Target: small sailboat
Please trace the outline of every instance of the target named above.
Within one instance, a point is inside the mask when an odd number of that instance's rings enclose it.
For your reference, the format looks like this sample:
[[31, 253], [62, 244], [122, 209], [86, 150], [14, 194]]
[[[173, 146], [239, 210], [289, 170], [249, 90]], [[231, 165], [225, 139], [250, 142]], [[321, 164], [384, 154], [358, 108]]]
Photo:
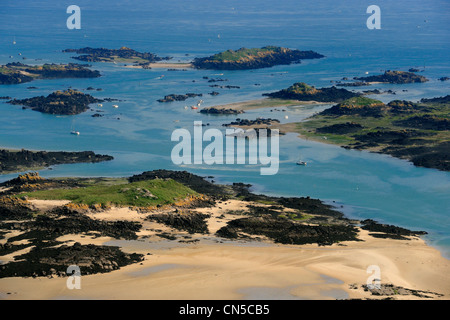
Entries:
[[308, 163], [299, 159], [296, 163], [297, 165], [306, 166], [307, 164]]
[[72, 119], [71, 127], [71, 131], [70, 134], [75, 135], [80, 135], [80, 132], [75, 130], [74, 127], [74, 119]]

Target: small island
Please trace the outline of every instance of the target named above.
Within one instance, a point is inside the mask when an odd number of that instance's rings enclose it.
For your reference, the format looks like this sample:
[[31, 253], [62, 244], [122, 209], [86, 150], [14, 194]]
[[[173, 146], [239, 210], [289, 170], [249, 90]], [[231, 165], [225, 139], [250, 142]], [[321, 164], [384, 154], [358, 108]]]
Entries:
[[242, 110], [237, 110], [228, 108], [212, 107], [208, 107], [200, 110], [200, 113], [205, 114], [210, 114], [219, 115], [223, 114], [228, 115], [232, 115], [244, 113], [244, 111]]
[[57, 91], [52, 93], [46, 97], [42, 96], [19, 100], [14, 99], [7, 102], [14, 105], [22, 105], [36, 111], [49, 114], [62, 115], [75, 115], [87, 111], [89, 104], [103, 102], [104, 100], [95, 98], [89, 94], [85, 94], [76, 90], [69, 89], [64, 91]]
[[371, 82], [376, 82], [396, 84], [417, 83], [421, 83], [429, 81], [426, 77], [416, 74], [412, 72], [396, 71], [387, 70], [384, 74], [364, 77], [355, 77], [354, 79], [370, 83]]
[[111, 62], [134, 63], [138, 64], [143, 65], [150, 63], [157, 62], [165, 60], [170, 60], [170, 57], [160, 57], [155, 54], [147, 52], [139, 52], [124, 46], [118, 49], [96, 48], [87, 47], [78, 49], [66, 49], [62, 52], [81, 54], [78, 56], [74, 56], [71, 58], [78, 60], [90, 62]]
[[164, 98], [156, 100], [159, 102], [165, 103], [165, 102], [184, 101], [190, 98], [198, 97], [202, 97], [203, 95], [204, 94], [191, 93], [187, 93], [183, 95], [175, 94], [166, 95]]
[[260, 48], [243, 48], [236, 50], [229, 50], [207, 57], [199, 58], [195, 58], [192, 63], [195, 68], [202, 69], [225, 70], [245, 70], [272, 67], [278, 65], [288, 65], [294, 63], [300, 63], [301, 60], [306, 59], [319, 59], [325, 56], [313, 51], [306, 51], [294, 50], [286, 48], [273, 46], [267, 46]]
[[93, 78], [100, 77], [100, 72], [96, 70], [90, 70], [88, 65], [83, 65], [71, 63], [67, 64], [46, 64], [38, 66], [32, 66], [16, 62], [0, 66], [0, 84], [16, 84], [29, 82], [36, 79], [74, 78]]
[[263, 96], [267, 96], [271, 98], [275, 98], [287, 100], [309, 101], [322, 102], [338, 102], [343, 101], [350, 98], [359, 96], [362, 94], [352, 92], [345, 89], [339, 89], [335, 87], [317, 89], [315, 87], [302, 82], [294, 83], [294, 84], [288, 88], [276, 92], [263, 94]]
[[23, 149], [21, 150], [0, 150], [0, 174], [23, 171], [28, 169], [43, 168], [54, 165], [80, 163], [95, 163], [105, 161], [109, 161], [114, 159], [112, 156], [95, 154], [94, 152], [90, 151], [77, 152], [51, 151], [32, 151]]

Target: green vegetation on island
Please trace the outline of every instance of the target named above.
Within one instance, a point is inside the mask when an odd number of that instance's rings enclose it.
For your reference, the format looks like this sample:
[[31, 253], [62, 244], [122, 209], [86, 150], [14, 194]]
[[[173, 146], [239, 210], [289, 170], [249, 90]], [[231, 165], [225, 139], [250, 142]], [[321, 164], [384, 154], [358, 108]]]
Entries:
[[237, 50], [229, 50], [207, 57], [199, 58], [195, 58], [192, 63], [196, 68], [201, 69], [232, 70], [240, 70], [264, 68], [279, 65], [288, 65], [294, 63], [299, 63], [303, 59], [315, 59], [322, 58], [325, 56], [313, 51], [306, 51], [294, 50], [286, 48], [273, 46], [268, 46], [260, 48], [241, 48]]
[[123, 179], [107, 179], [100, 182], [94, 179], [92, 180], [83, 181], [83, 186], [76, 188], [64, 188], [40, 190], [20, 194], [32, 199], [53, 200], [69, 200], [75, 204], [83, 204], [88, 206], [99, 205], [103, 207], [114, 206], [130, 206], [143, 207], [167, 205], [172, 205], [190, 196], [198, 196], [198, 193], [176, 181], [170, 179], [166, 180], [160, 179], [149, 180], [130, 183]]

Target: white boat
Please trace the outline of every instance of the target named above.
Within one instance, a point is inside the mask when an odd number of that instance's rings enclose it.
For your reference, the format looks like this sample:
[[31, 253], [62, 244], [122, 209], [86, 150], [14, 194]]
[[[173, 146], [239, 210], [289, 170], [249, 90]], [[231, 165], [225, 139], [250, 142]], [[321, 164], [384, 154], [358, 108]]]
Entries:
[[76, 135], [80, 135], [80, 132], [78, 131], [71, 131], [71, 134]]
[[301, 161], [297, 161], [296, 164], [299, 165], [306, 166], [307, 164], [307, 162]]
[[118, 108], [120, 106], [116, 105], [113, 105], [114, 108]]
[[103, 107], [103, 105], [102, 104], [98, 104], [98, 107]]

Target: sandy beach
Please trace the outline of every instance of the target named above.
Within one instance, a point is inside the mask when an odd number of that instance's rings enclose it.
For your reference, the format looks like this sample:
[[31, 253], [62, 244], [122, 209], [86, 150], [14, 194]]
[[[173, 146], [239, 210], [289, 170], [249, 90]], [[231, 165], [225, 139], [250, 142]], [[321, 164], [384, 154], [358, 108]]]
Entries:
[[314, 101], [285, 100], [283, 99], [269, 98], [265, 98], [261, 99], [258, 99], [246, 101], [227, 104], [222, 105], [213, 107], [217, 108], [222, 109], [222, 108], [236, 110], [243, 110], [241, 111], [249, 110], [272, 107], [271, 108], [292, 106], [299, 105], [324, 104], [326, 104]]
[[[245, 207], [240, 200], [231, 200], [211, 208], [205, 208], [196, 210], [211, 213], [209, 221], [210, 235], [190, 235], [186, 232], [175, 230], [155, 222], [145, 221], [139, 239], [131, 241], [116, 240], [106, 237], [93, 238], [85, 235], [66, 235], [58, 240], [63, 241], [98, 244], [119, 245], [124, 252], [144, 254], [145, 260], [109, 273], [81, 276], [81, 289], [69, 290], [66, 285], [67, 277], [44, 278], [0, 278], [0, 299], [7, 299], [219, 299], [328, 299], [381, 298], [372, 295], [361, 287], [371, 274], [366, 269], [373, 264], [379, 267], [381, 284], [392, 284], [409, 289], [429, 291], [430, 299], [450, 299], [450, 277], [448, 273], [450, 261], [442, 257], [439, 251], [429, 246], [421, 239], [402, 240], [380, 239], [368, 235], [368, 231], [359, 230], [359, 238], [364, 241], [344, 242], [330, 246], [306, 245], [280, 245], [263, 239], [259, 241], [227, 240], [213, 236], [214, 232], [226, 223], [232, 216], [219, 219], [227, 210], [234, 210]], [[114, 208], [108, 211], [88, 214], [93, 218], [112, 221], [125, 219], [135, 221], [143, 220], [146, 215], [127, 208]], [[154, 232], [171, 231], [179, 237], [190, 236], [191, 242], [170, 241], [155, 237]], [[397, 295], [394, 299], [422, 299], [411, 295]], [[3, 262], [13, 257], [0, 257]], [[37, 205], [51, 206], [40, 201]]]

